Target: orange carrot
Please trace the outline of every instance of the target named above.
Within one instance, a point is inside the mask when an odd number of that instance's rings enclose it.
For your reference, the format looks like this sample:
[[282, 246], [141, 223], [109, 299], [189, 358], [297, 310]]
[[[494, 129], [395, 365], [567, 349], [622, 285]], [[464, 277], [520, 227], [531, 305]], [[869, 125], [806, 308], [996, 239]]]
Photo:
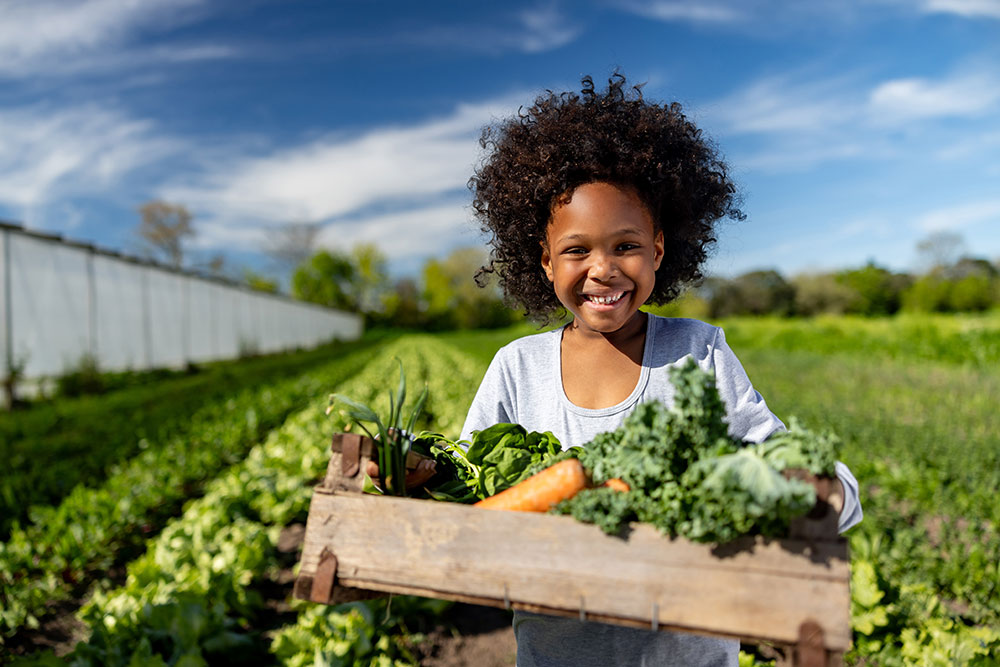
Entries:
[[625, 482], [619, 478], [611, 478], [606, 481], [603, 485], [604, 486], [620, 492], [626, 492], [630, 490], [630, 486]]
[[493, 496], [480, 501], [474, 505], [487, 509], [544, 512], [560, 501], [570, 498], [587, 486], [587, 475], [578, 459], [566, 459]]

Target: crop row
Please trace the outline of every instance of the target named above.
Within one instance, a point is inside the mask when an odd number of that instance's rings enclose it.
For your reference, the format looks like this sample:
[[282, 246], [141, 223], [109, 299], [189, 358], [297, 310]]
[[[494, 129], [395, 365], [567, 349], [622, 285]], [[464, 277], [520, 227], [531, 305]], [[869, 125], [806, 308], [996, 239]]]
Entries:
[[194, 433], [200, 426], [200, 420], [192, 421], [189, 416], [210, 405], [221, 406], [247, 385], [262, 385], [305, 372], [309, 368], [368, 344], [338, 343], [312, 351], [208, 365], [192, 375], [169, 378], [100, 396], [88, 396], [72, 399], [63, 398], [35, 405], [28, 410], [0, 413], [0, 458], [6, 465], [0, 477], [0, 540], [5, 540], [14, 521], [24, 522], [32, 505], [53, 505], [69, 494], [78, 483], [84, 482], [93, 486], [103, 481], [116, 462], [132, 458], [143, 446]]
[[884, 359], [863, 354], [829, 356], [805, 352], [746, 347], [737, 351], [758, 388], [778, 416], [796, 415], [809, 423], [824, 424], [844, 439], [842, 457], [859, 479], [865, 519], [851, 531], [854, 650], [851, 660], [883, 665], [990, 664], [1000, 652], [1000, 511], [994, 499], [1000, 480], [1000, 453], [995, 445], [1000, 422], [993, 397], [1000, 394], [1000, 379], [995, 370], [941, 362]]
[[0, 644], [23, 627], [32, 628], [50, 604], [73, 596], [92, 579], [103, 575], [113, 566], [127, 561], [142, 549], [147, 538], [155, 534], [165, 521], [178, 512], [182, 503], [199, 492], [206, 479], [239, 460], [264, 435], [329, 385], [357, 372], [371, 353], [363, 348], [343, 358], [334, 358], [305, 375], [241, 390], [223, 402], [211, 403], [193, 414], [184, 433], [159, 442], [145, 442], [142, 453], [116, 468], [100, 487], [77, 486], [58, 506], [33, 508], [31, 524], [15, 527], [0, 549]]
[[[182, 514], [148, 544], [145, 554], [129, 564], [126, 582], [120, 589], [97, 590], [80, 615], [90, 633], [88, 641], [79, 645], [68, 659], [74, 664], [114, 665], [137, 664], [201, 664], [224, 657], [231, 662], [241, 655], [259, 658], [262, 638], [252, 625], [263, 604], [253, 584], [276, 574], [278, 537], [284, 525], [305, 519], [313, 483], [325, 471], [330, 433], [348, 427], [341, 415], [324, 416], [325, 394], [334, 391], [379, 405], [395, 382], [392, 358], [402, 359], [410, 386], [429, 385], [429, 407], [434, 429], [449, 432], [459, 429], [469, 397], [462, 394], [475, 384], [484, 369], [431, 337], [409, 337], [386, 346], [362, 371], [346, 382], [332, 383], [316, 393], [314, 404], [292, 416], [247, 455], [208, 485], [204, 496], [190, 503]], [[326, 608], [303, 604], [299, 622], [276, 633], [272, 650], [286, 663], [297, 664], [328, 651], [330, 663], [349, 649], [361, 665], [380, 660], [411, 662], [405, 643], [392, 639], [392, 630], [404, 621], [405, 616], [428, 607], [434, 613], [441, 604], [411, 599], [390, 614], [372, 613], [373, 607]], [[53, 665], [52, 655], [37, 660]]]

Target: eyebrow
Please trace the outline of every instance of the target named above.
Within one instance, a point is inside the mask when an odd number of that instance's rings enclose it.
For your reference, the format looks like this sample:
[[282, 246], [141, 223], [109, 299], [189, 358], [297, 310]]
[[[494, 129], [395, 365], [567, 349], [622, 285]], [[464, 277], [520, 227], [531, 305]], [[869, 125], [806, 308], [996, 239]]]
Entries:
[[[613, 235], [642, 235], [643, 231], [642, 229], [635, 227], [626, 227], [614, 231]], [[559, 238], [558, 242], [586, 239], [589, 235], [577, 233], [578, 234], [569, 234]]]

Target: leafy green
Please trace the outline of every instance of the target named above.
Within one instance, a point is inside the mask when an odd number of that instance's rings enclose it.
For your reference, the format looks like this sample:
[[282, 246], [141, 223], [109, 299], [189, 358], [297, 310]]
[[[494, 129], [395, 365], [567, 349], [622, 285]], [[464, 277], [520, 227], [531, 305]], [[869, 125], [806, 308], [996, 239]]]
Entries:
[[[408, 418], [404, 418], [403, 409], [406, 393], [406, 382], [402, 362], [398, 359], [400, 377], [396, 394], [389, 393], [389, 405], [388, 418], [384, 422], [371, 407], [341, 394], [330, 394], [327, 414], [331, 413], [338, 402], [347, 406], [346, 415], [376, 442], [379, 483], [378, 488], [386, 490], [390, 495], [406, 496], [406, 460], [412, 445], [411, 432], [422, 411], [429, 391], [426, 385], [412, 408]], [[375, 435], [365, 427], [365, 423], [373, 423], [376, 429]]]
[[86, 591], [84, 586], [133, 555], [175, 514], [179, 513], [184, 500], [199, 494], [221, 470], [240, 461], [272, 429], [310, 401], [326, 384], [340, 382], [356, 374], [371, 357], [366, 348], [353, 348], [358, 352], [314, 367], [309, 373], [297, 377], [246, 388], [218, 405], [210, 405], [190, 416], [188, 434], [149, 444], [137, 457], [122, 462], [108, 478], [93, 487], [78, 485], [59, 505], [33, 508], [33, 523], [13, 528], [7, 540], [0, 543], [0, 646], [21, 628], [34, 628], [55, 603]]
[[631, 487], [624, 493], [602, 488], [586, 489], [554, 510], [600, 526], [607, 533], [618, 533], [629, 520], [651, 523], [667, 534], [697, 541], [723, 543], [747, 534], [786, 535], [790, 518], [806, 513], [816, 501], [814, 488], [806, 482], [785, 478], [780, 472], [787, 468], [804, 468], [815, 474], [833, 475], [837, 440], [831, 435], [819, 435], [801, 428], [794, 420], [790, 431], [759, 445], [746, 445], [727, 436], [725, 407], [717, 391], [713, 374], [703, 371], [691, 360], [670, 370], [676, 393], [672, 407], [656, 401], [638, 405], [617, 430], [599, 435], [578, 454], [596, 484], [618, 477]]
[[517, 483], [528, 476], [528, 470], [545, 459], [559, 453], [561, 449], [560, 443], [551, 432], [527, 432], [525, 428], [517, 424], [501, 423], [477, 432], [467, 453], [467, 459], [472, 463], [479, 466], [479, 487], [485, 491], [486, 495], [493, 495]]
[[814, 475], [831, 477], [835, 475], [836, 452], [840, 444], [839, 440], [833, 433], [818, 433], [805, 429], [794, 417], [789, 420], [789, 430], [774, 434], [767, 440], [754, 446], [758, 454], [772, 467], [779, 471], [790, 469], [804, 469]]
[[[204, 498], [194, 499], [164, 531], [146, 543], [146, 554], [128, 564], [125, 584], [119, 588], [96, 587], [80, 615], [88, 639], [62, 660], [49, 651], [30, 658], [30, 665], [66, 664], [123, 667], [132, 664], [226, 664], [223, 654], [234, 664], [271, 663], [265, 651], [272, 638], [255, 627], [268, 617], [257, 584], [275, 578], [281, 557], [276, 547], [282, 527], [305, 521], [314, 482], [323, 475], [329, 460], [328, 450], [315, 444], [328, 441], [331, 425], [316, 402], [293, 416], [207, 486]], [[430, 337], [412, 336], [389, 345], [372, 360], [363, 354], [364, 369], [346, 376], [341, 372], [336, 390], [379, 407], [381, 381], [393, 357], [400, 356], [407, 368], [416, 368], [416, 378], [428, 384], [436, 402], [430, 402], [436, 423], [450, 429], [461, 423], [466, 406], [459, 402], [462, 393], [449, 389], [451, 382], [466, 388], [484, 370]], [[359, 625], [343, 636], [347, 648], [356, 639], [361, 643], [349, 665], [415, 664], [401, 652], [418, 616], [440, 614], [441, 605], [394, 597], [391, 614], [376, 602], [362, 603], [373, 612], [374, 631], [365, 630], [373, 647], [365, 650]], [[336, 640], [309, 626], [309, 617], [304, 613], [287, 630], [307, 645], [296, 648], [285, 643], [283, 651], [304, 664], [337, 664], [337, 648], [327, 650], [327, 642]], [[337, 632], [337, 616], [350, 610], [322, 606], [316, 615], [329, 616], [331, 634]], [[333, 430], [346, 430], [348, 417], [335, 413]], [[255, 654], [248, 658], [241, 651], [249, 639]], [[311, 382], [306, 388], [314, 395], [318, 392]]]
[[805, 481], [785, 479], [750, 447], [734, 453], [696, 461], [685, 474], [680, 486], [688, 492], [684, 499], [685, 511], [674, 529], [670, 525], [656, 524], [666, 531], [682, 535], [694, 541], [725, 543], [746, 534], [756, 533], [777, 537], [787, 534], [790, 519], [806, 513], [816, 503], [815, 489]]
[[430, 453], [449, 474], [428, 492], [434, 499], [458, 502], [471, 502], [491, 496], [527, 478], [537, 470], [551, 463], [562, 451], [558, 439], [550, 432], [529, 432], [519, 424], [500, 423], [483, 430], [474, 432], [471, 443], [451, 441], [438, 434], [422, 434], [417, 440], [417, 447], [421, 441], [431, 440]]
[[[270, 650], [281, 663], [289, 667], [311, 667], [317, 665], [326, 665], [344, 667], [367, 667], [373, 665], [384, 665], [388, 667], [416, 665], [416, 658], [407, 646], [405, 628], [406, 615], [412, 617], [419, 614], [439, 614], [452, 603], [434, 600], [394, 598], [391, 605], [385, 601], [357, 602], [331, 606], [297, 604], [302, 608], [298, 624], [281, 629], [275, 637]], [[401, 606], [406, 611], [402, 614], [398, 611]]]

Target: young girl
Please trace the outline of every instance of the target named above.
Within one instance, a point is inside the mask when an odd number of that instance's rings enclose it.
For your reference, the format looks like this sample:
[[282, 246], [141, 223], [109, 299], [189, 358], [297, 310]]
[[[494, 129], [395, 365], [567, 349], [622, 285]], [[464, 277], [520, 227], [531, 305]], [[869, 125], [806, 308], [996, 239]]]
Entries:
[[[574, 319], [560, 329], [520, 338], [500, 350], [491, 363], [468, 413], [461, 438], [500, 422], [517, 422], [529, 430], [552, 431], [566, 447], [588, 443], [596, 434], [615, 429], [638, 403], [651, 400], [673, 401], [667, 369], [691, 355], [703, 369], [713, 371], [728, 414], [730, 435], [758, 443], [784, 427], [754, 388], [719, 328], [695, 320], [661, 318], [638, 310], [643, 304], [670, 302], [685, 283], [700, 278], [707, 248], [714, 242], [714, 223], [723, 218], [743, 219], [725, 163], [677, 105], [662, 106], [643, 99], [638, 87], [627, 89], [624, 77], [616, 74], [603, 94], [595, 91], [591, 78], [584, 77], [582, 95], [548, 93], [516, 117], [486, 130], [481, 141], [488, 154], [470, 182], [476, 214], [490, 238], [491, 262], [477, 275], [496, 274], [508, 300], [541, 322], [565, 308]], [[514, 618], [518, 667], [641, 665], [737, 665], [738, 641], [675, 633], [649, 631], [515, 611]], [[861, 520], [857, 483], [845, 465], [838, 463], [841, 531]]]

